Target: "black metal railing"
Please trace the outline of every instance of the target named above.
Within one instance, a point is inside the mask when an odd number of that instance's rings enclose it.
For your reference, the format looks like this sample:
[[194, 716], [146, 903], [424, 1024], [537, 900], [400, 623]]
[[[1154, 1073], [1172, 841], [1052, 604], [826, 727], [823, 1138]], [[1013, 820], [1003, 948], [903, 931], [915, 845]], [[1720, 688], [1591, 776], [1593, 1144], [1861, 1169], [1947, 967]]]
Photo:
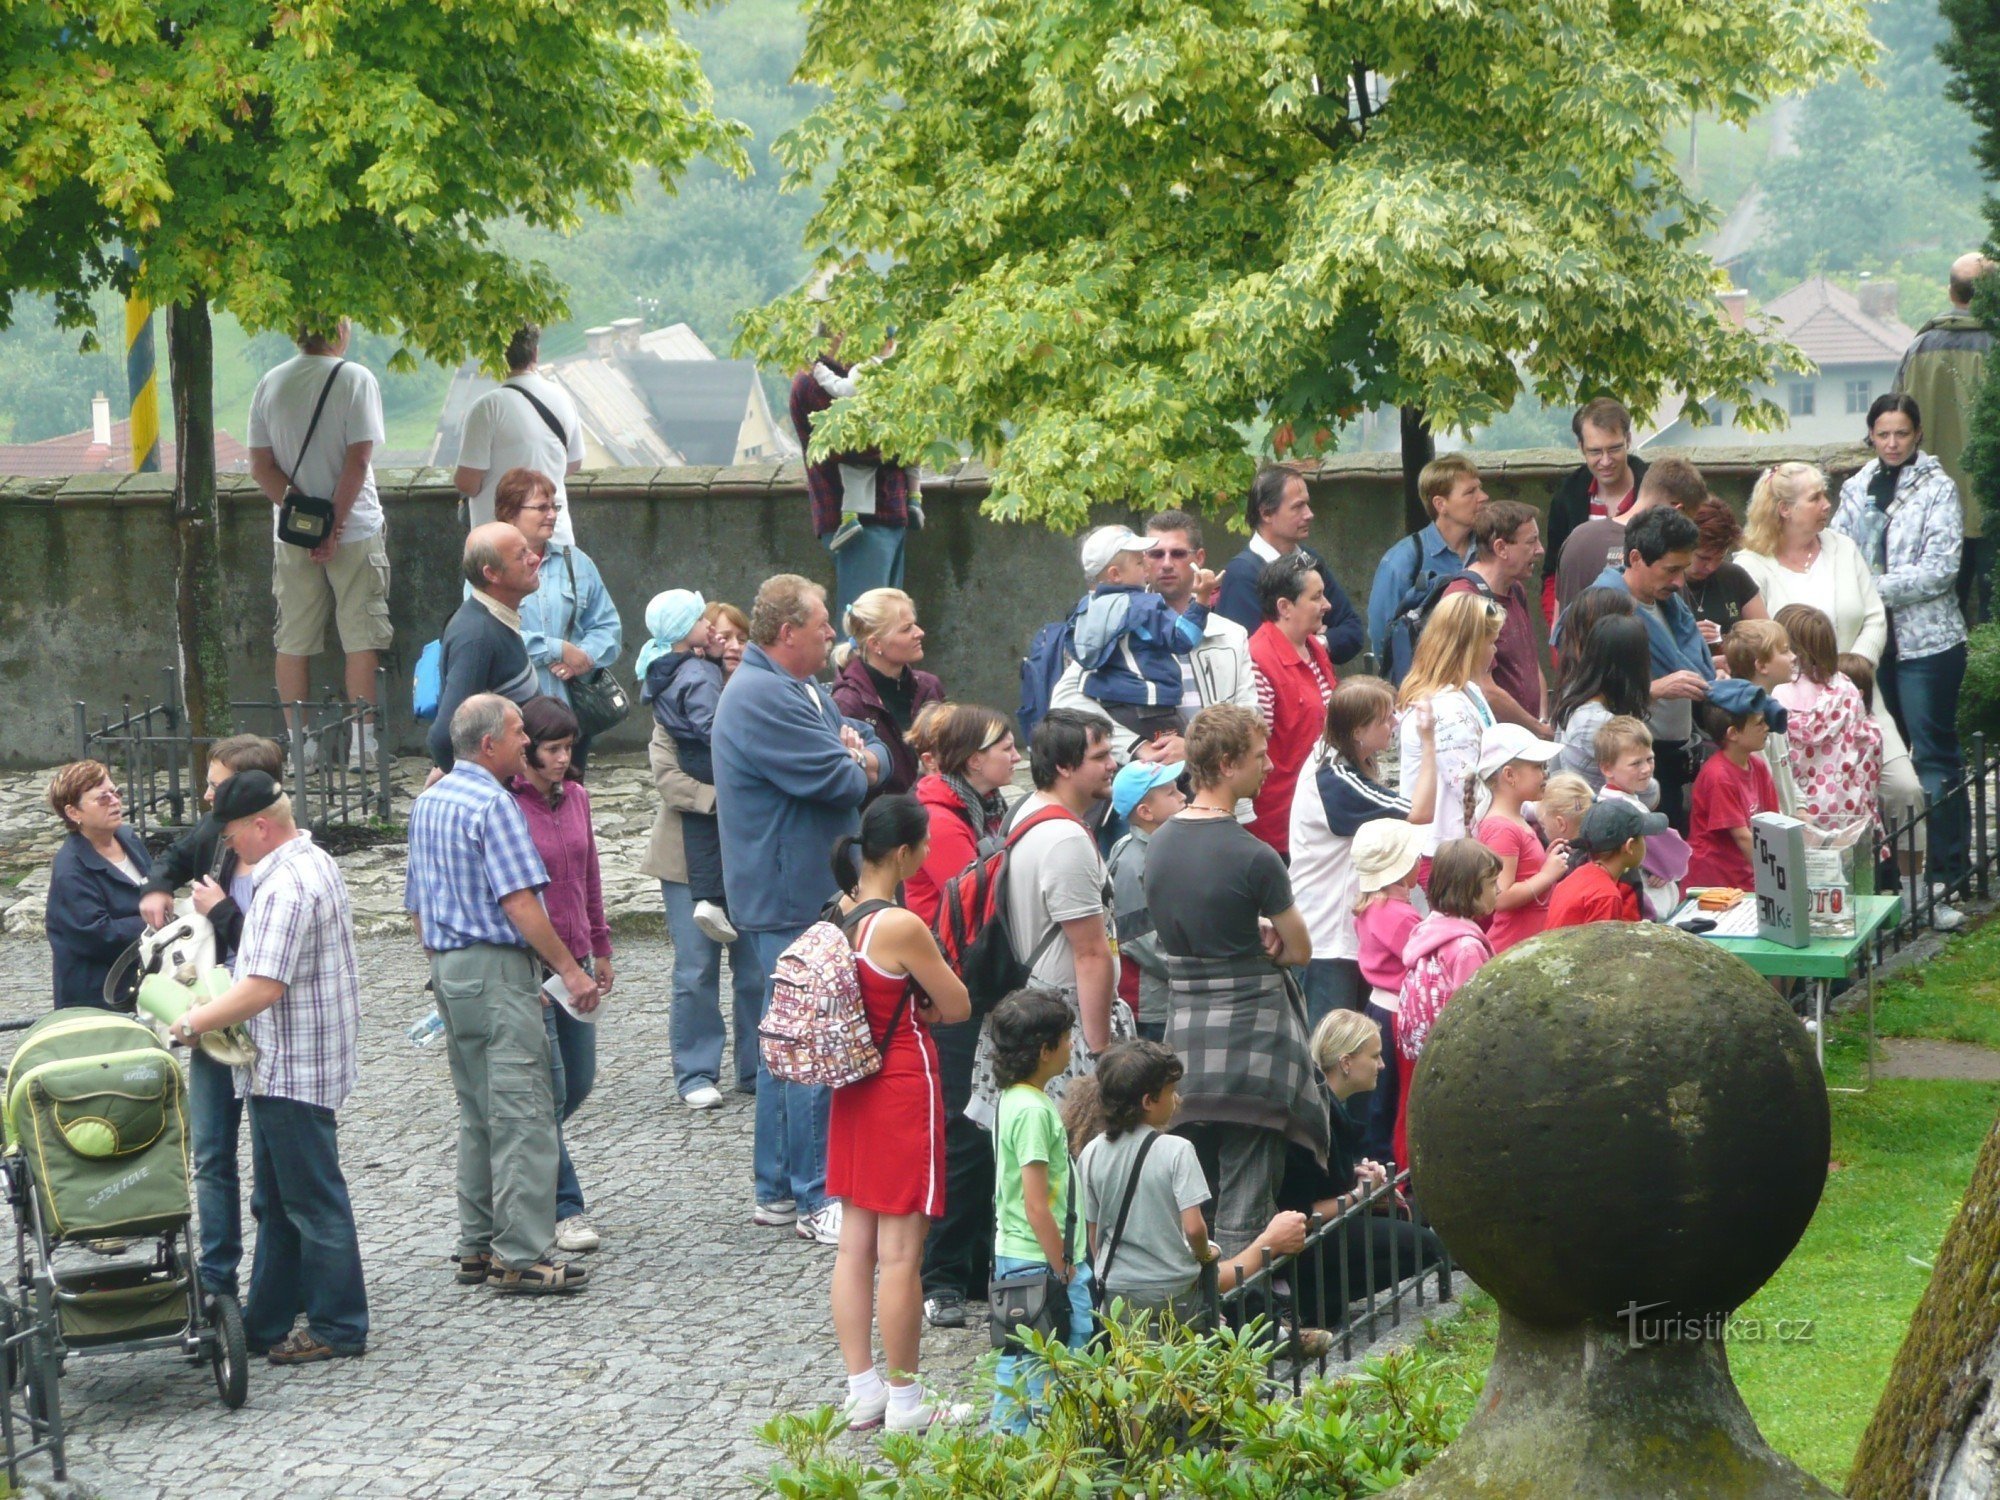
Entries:
[[[1435, 1260], [1418, 1253], [1405, 1258], [1399, 1233], [1383, 1236], [1386, 1254], [1379, 1260], [1374, 1226], [1390, 1217], [1426, 1228], [1408, 1205], [1409, 1173], [1406, 1169], [1360, 1196], [1336, 1217], [1311, 1216], [1305, 1243], [1298, 1253], [1275, 1256], [1265, 1247], [1259, 1264], [1227, 1292], [1221, 1292], [1215, 1267], [1205, 1268], [1202, 1283], [1212, 1322], [1246, 1324], [1261, 1316], [1274, 1331], [1268, 1365], [1274, 1376], [1279, 1364], [1290, 1364], [1289, 1385], [1299, 1395], [1308, 1369], [1323, 1377], [1336, 1348], [1343, 1363], [1402, 1323], [1406, 1301], [1415, 1315], [1427, 1305], [1426, 1282], [1435, 1275], [1435, 1305], [1453, 1298], [1453, 1263], [1440, 1241]], [[1315, 1311], [1328, 1323], [1337, 1312], [1339, 1327], [1325, 1329], [1332, 1339], [1317, 1352], [1304, 1348], [1302, 1309]]]
[[[1991, 825], [1991, 818], [2000, 808], [2000, 756], [1989, 752], [1984, 733], [1970, 735], [1964, 772], [1935, 800], [1926, 795], [1921, 805], [1902, 818], [1886, 817], [1879, 853], [1877, 890], [1901, 889], [1902, 909], [1898, 923], [1879, 931], [1875, 947], [1877, 963], [1935, 926], [1938, 908], [1960, 899], [1989, 899], [1992, 890], [1995, 860], [2000, 857], [2000, 834]], [[1930, 861], [1941, 820], [1959, 817], [1966, 824], [1967, 864], [1963, 871], [1940, 877]]]
[[[386, 734], [375, 732], [372, 754], [356, 755], [368, 745], [361, 726], [380, 721], [378, 705], [329, 695], [325, 700], [284, 702], [275, 695], [269, 700], [234, 701], [229, 705], [240, 732], [266, 734], [286, 746], [288, 787], [300, 826], [327, 827], [388, 820], [390, 814], [392, 755]], [[201, 817], [203, 782], [199, 765], [214, 737], [194, 734], [179, 706], [178, 678], [174, 668], [165, 668], [161, 701], [136, 707], [128, 694], [119, 717], [101, 712], [93, 729], [89, 706], [78, 700], [73, 706], [77, 758], [98, 759], [108, 766], [124, 797], [127, 816], [143, 838], [152, 827], [186, 827]], [[378, 702], [386, 701], [387, 669], [377, 669]]]

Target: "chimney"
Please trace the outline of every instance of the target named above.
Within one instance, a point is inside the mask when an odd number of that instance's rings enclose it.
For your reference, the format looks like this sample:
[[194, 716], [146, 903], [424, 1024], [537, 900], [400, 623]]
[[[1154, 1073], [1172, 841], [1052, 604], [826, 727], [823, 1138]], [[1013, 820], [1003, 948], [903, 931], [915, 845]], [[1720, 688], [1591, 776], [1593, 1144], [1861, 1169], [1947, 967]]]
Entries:
[[607, 356], [611, 351], [614, 330], [609, 326], [597, 326], [585, 329], [587, 351], [590, 356], [601, 358]]
[[1858, 298], [1862, 311], [1870, 317], [1884, 321], [1898, 318], [1899, 300], [1899, 283], [1892, 279], [1880, 280], [1864, 279], [1858, 290]]
[[98, 391], [92, 399], [92, 443], [97, 446], [109, 447], [112, 441], [111, 418], [109, 402], [104, 393]]
[[614, 320], [610, 326], [617, 348], [623, 352], [636, 353], [640, 350], [640, 336], [644, 329], [644, 320], [636, 316]]
[[1745, 326], [1747, 318], [1747, 303], [1748, 293], [1746, 289], [1733, 288], [1721, 294], [1719, 300], [1726, 315], [1732, 323], [1739, 327]]

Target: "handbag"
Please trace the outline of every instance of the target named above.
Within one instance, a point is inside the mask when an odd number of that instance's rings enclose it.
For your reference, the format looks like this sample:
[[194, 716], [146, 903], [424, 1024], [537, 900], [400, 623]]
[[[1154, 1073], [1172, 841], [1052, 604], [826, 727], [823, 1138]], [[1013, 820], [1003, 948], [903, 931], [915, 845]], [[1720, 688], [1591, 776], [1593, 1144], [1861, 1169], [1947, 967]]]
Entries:
[[[578, 722], [580, 740], [591, 740], [622, 723], [630, 713], [630, 698], [608, 668], [596, 667], [592, 671], [570, 680], [567, 686], [570, 707]], [[565, 561], [569, 575], [572, 595], [569, 628], [564, 637], [568, 639], [576, 624], [576, 578], [571, 550], [565, 549]]]
[[300, 490], [292, 476], [308, 452], [334, 383], [346, 362], [340, 359], [329, 374], [321, 391], [292, 472], [287, 474], [288, 488], [279, 510], [277, 536], [280, 541], [309, 550], [318, 547], [333, 535], [336, 508], [332, 500], [309, 496]]
[[[989, 1338], [991, 1347], [1004, 1353], [1017, 1354], [1029, 1352], [1023, 1336], [1031, 1332], [1046, 1340], [1067, 1343], [1071, 1332], [1072, 1314], [1068, 1284], [1046, 1267], [991, 1277], [989, 1284]], [[1066, 1253], [1072, 1242], [1077, 1191], [1075, 1162], [1072, 1158], [1063, 1238]]]

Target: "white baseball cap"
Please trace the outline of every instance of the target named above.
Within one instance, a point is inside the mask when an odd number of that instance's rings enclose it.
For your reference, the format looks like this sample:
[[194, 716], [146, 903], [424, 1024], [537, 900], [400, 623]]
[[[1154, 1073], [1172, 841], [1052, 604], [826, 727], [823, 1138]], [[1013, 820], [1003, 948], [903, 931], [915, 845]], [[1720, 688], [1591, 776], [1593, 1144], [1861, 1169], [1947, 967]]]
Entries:
[[1483, 731], [1478, 772], [1482, 778], [1492, 775], [1513, 761], [1522, 760], [1545, 763], [1552, 762], [1562, 754], [1562, 746], [1556, 742], [1543, 739], [1524, 727], [1515, 724], [1497, 723]]
[[1093, 583], [1121, 552], [1146, 552], [1150, 543], [1122, 524], [1096, 528], [1084, 537], [1081, 549], [1081, 562], [1086, 578]]

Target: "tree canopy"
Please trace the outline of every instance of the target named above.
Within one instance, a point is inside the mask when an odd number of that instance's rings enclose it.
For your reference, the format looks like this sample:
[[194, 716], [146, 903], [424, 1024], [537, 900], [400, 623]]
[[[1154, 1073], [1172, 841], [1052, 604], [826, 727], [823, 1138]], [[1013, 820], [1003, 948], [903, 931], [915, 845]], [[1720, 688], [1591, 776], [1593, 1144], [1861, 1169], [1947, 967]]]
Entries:
[[1714, 0], [1382, 0], [1364, 6], [1296, 0], [1159, 0], [1137, 8], [1074, 0], [814, 0], [800, 74], [829, 98], [779, 145], [795, 184], [824, 179], [824, 202], [808, 233], [822, 263], [845, 266], [820, 304], [801, 291], [747, 321], [746, 339], [766, 357], [802, 361], [821, 319], [868, 348], [898, 324], [901, 346], [820, 429], [828, 449], [868, 445], [940, 457], [966, 442], [994, 462], [993, 511], [1073, 524], [1092, 501], [1208, 496], [1239, 489], [1250, 465], [1246, 433], [1283, 453], [1323, 450], [1337, 421], [1370, 404], [1420, 404], [1440, 427], [1485, 422], [1527, 389], [1554, 403], [1609, 390], [1642, 410], [1672, 392], [1717, 398], [1769, 423], [1781, 417], [1750, 390], [1787, 351], [1731, 323], [1715, 300], [1719, 274], [1695, 246], [1714, 214], [1679, 181], [1664, 133], [1698, 108], [1739, 123], [1764, 102], [1873, 54], [1855, 0], [1792, 0], [1761, 7]]

